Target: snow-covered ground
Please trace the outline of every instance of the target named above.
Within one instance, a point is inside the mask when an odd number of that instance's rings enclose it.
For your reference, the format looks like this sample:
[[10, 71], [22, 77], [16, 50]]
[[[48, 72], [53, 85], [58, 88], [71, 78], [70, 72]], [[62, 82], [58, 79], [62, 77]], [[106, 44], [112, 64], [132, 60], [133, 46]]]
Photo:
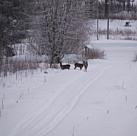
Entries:
[[[113, 39], [118, 40], [137, 40], [137, 21], [135, 20], [116, 20], [110, 19], [109, 24], [109, 38], [115, 40]], [[99, 38], [100, 40], [108, 38], [107, 37], [107, 20], [105, 19], [99, 19], [98, 21], [99, 25], [98, 23]], [[90, 21], [90, 23], [88, 23], [92, 26], [92, 30], [94, 29], [93, 35], [92, 35], [91, 39], [97, 39], [97, 33], [96, 35], [97, 29], [97, 20], [93, 20], [95, 21]], [[127, 22], [129, 22], [129, 26], [125, 26], [126, 21]]]
[[46, 73], [36, 70], [29, 74], [21, 71], [22, 76], [12, 75], [4, 79], [0, 78], [0, 136], [71, 136], [136, 136], [137, 134], [137, 63], [132, 61], [137, 51], [137, 43], [132, 41], [94, 41], [89, 46], [98, 48], [104, 50], [106, 55], [104, 60], [89, 60], [89, 64], [88, 71], [80, 70], [74, 70], [74, 66], [72, 64], [70, 70], [48, 69]]

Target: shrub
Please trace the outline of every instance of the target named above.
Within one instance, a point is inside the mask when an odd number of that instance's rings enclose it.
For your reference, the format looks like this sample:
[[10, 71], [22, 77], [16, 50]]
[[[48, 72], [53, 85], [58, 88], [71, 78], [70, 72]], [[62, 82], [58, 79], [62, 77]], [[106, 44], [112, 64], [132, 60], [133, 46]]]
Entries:
[[11, 61], [5, 62], [5, 63], [1, 65], [0, 76], [7, 76], [9, 72], [10, 73], [13, 73], [24, 70], [33, 70], [39, 68], [39, 63], [37, 62], [25, 61], [17, 60], [19, 61], [13, 60], [9, 60]]
[[136, 53], [134, 60], [132, 61], [136, 62], [137, 60], [137, 55]]
[[86, 54], [85, 54], [87, 59], [104, 59], [105, 54], [104, 51], [98, 50], [100, 49], [91, 48], [93, 49], [88, 48]]

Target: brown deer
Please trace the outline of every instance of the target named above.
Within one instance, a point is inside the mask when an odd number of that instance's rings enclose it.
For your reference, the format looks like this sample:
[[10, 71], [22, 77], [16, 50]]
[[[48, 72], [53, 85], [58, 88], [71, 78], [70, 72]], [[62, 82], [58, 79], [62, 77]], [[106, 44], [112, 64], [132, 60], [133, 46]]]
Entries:
[[83, 67], [83, 64], [81, 63], [75, 63], [74, 66], [75, 66], [74, 69], [78, 68], [76, 67], [80, 68], [80, 71]]
[[86, 71], [87, 71], [88, 65], [88, 61], [86, 60], [84, 60], [83, 63], [85, 70]]
[[58, 62], [60, 63], [60, 66], [62, 70], [67, 69], [69, 70], [70, 68], [70, 64], [68, 64], [62, 65], [62, 62]]
[[75, 66], [74, 69], [78, 68], [76, 67], [80, 68], [80, 71], [83, 67], [83, 65], [85, 69], [87, 72], [88, 63], [85, 59], [83, 62], [84, 63], [75, 63], [74, 66]]

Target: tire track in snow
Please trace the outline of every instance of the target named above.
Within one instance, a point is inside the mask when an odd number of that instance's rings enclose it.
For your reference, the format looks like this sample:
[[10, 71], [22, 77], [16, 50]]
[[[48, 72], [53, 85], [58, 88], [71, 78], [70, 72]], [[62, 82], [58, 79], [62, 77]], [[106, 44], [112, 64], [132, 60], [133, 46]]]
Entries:
[[[16, 127], [10, 136], [44, 136], [46, 135], [56, 127], [72, 110], [75, 107], [83, 93], [96, 81], [104, 74], [106, 70], [110, 68], [110, 66], [109, 66], [107, 67], [106, 67], [99, 72], [99, 71], [94, 72], [91, 77], [89, 76], [90, 72], [84, 76], [83, 76], [75, 81], [65, 88], [67, 91], [62, 91], [62, 94], [61, 94], [45, 108], [42, 107], [40, 111], [36, 114], [32, 114], [32, 118], [27, 120], [27, 118]], [[83, 82], [80, 84], [78, 83]], [[94, 77], [93, 75], [94, 73]], [[86, 77], [86, 81], [85, 79]], [[78, 81], [80, 82], [77, 82]]]
[[[54, 97], [47, 102], [46, 101], [46, 105], [44, 100], [41, 104], [36, 105], [38, 106], [36, 107], [40, 106], [42, 106], [42, 108], [39, 107], [38, 112], [37, 109], [34, 109], [30, 114], [30, 112], [25, 115], [27, 116], [24, 116], [21, 122], [19, 122], [12, 132], [12, 133], [7, 136], [14, 136], [16, 132], [16, 130], [17, 130], [21, 128], [26, 126], [27, 127], [28, 126], [27, 122], [30, 122], [31, 125], [31, 122], [37, 118], [38, 118], [41, 113], [45, 112], [46, 109], [47, 111], [51, 104], [52, 105], [56, 99], [60, 96], [64, 89], [78, 79], [76, 78], [77, 79], [73, 80], [64, 86], [61, 90], [62, 91], [58, 91], [55, 95], [52, 96]], [[77, 77], [80, 78], [80, 76]], [[33, 116], [32, 114], [33, 112]]]

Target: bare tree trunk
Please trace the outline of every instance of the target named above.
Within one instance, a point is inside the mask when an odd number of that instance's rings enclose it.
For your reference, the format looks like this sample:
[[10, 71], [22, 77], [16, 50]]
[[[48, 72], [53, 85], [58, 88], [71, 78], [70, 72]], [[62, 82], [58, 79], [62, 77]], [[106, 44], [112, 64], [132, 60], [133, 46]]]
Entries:
[[105, 14], [104, 15], [106, 19], [108, 16], [108, 11], [109, 13], [108, 8], [108, 4], [109, 0], [105, 0]]

